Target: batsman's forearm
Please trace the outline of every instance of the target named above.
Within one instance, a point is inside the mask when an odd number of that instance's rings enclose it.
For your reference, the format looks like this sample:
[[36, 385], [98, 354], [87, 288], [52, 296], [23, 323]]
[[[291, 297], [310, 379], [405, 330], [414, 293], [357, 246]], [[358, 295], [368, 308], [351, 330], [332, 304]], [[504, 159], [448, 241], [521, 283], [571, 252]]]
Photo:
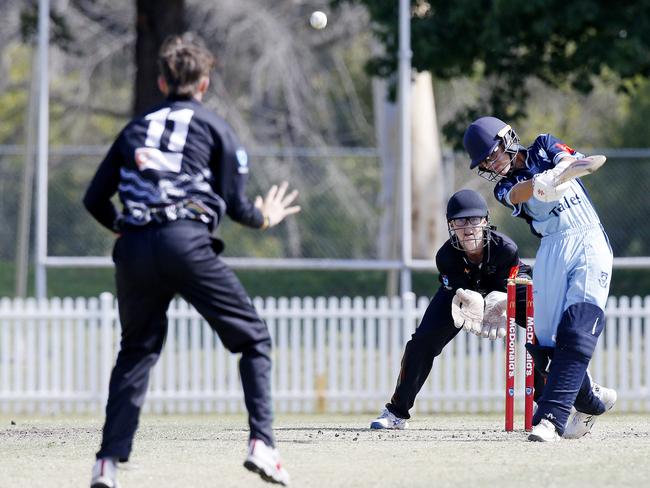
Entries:
[[518, 183], [511, 188], [510, 195], [510, 200], [512, 204], [518, 204], [529, 200], [533, 195], [533, 180], [527, 180]]

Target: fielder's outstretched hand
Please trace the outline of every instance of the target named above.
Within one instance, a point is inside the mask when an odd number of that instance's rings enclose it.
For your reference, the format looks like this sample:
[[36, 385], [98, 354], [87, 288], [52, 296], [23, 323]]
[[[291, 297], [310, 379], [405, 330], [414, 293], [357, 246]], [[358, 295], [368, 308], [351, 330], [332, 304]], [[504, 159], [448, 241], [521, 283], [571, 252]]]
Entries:
[[262, 228], [267, 228], [275, 226], [283, 220], [286, 216], [294, 214], [301, 210], [300, 206], [290, 206], [298, 195], [298, 191], [294, 190], [287, 194], [288, 182], [284, 181], [280, 186], [273, 185], [268, 192], [265, 198], [259, 195], [255, 198], [255, 205], [262, 213], [264, 217], [264, 224]]
[[471, 332], [477, 335], [481, 335], [484, 307], [484, 300], [480, 293], [470, 290], [458, 288], [452, 302], [451, 309], [452, 317], [454, 321], [454, 325], [458, 328], [464, 328], [467, 332]]
[[500, 339], [506, 336], [506, 330], [507, 294], [503, 292], [494, 291], [485, 296], [485, 307], [482, 331], [480, 336], [493, 340]]

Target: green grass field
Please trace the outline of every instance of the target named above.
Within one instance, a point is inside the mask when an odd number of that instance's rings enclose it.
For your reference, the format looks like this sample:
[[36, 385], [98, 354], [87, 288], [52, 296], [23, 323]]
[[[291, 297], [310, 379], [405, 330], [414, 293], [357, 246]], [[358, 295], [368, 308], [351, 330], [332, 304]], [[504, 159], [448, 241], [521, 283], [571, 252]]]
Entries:
[[[294, 487], [445, 487], [484, 486], [519, 487], [524, 486], [565, 487], [646, 486], [650, 477], [650, 418], [646, 415], [624, 415], [608, 414], [598, 420], [591, 434], [582, 439], [548, 444], [526, 442], [523, 431], [506, 434], [502, 429], [502, 415], [436, 415], [415, 417], [408, 431], [371, 431], [367, 429], [371, 416], [312, 416], [302, 415], [280, 416], [275, 423], [278, 443]], [[130, 465], [119, 473], [121, 488], [180, 487], [270, 487], [242, 467], [246, 449], [247, 429], [242, 415], [157, 416], [143, 415]], [[14, 416], [3, 414], [0, 418], [0, 487], [88, 487], [93, 457], [100, 440], [101, 416]]]
[[[349, 271], [277, 270], [235, 270], [250, 296], [273, 297], [312, 296], [382, 296], [386, 294], [387, 273], [378, 271]], [[86, 297], [99, 296], [104, 290], [115, 294], [114, 279], [114, 270], [110, 268], [57, 268], [48, 270], [48, 296], [53, 297]], [[618, 269], [613, 272], [610, 296], [633, 295], [644, 296], [650, 294], [650, 273], [646, 270], [636, 270]], [[413, 290], [417, 296], [431, 296], [439, 286], [437, 273], [417, 271], [413, 273]], [[14, 263], [0, 260], [0, 296], [14, 297], [15, 293], [15, 270]], [[33, 297], [33, 269], [29, 276], [28, 295]]]

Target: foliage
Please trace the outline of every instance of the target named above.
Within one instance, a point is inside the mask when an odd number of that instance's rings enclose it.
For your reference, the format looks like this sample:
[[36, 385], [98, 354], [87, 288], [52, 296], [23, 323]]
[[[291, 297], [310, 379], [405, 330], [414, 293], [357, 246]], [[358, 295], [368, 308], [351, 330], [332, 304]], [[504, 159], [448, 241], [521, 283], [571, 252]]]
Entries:
[[646, 79], [640, 80], [636, 84], [635, 89], [627, 101], [626, 106], [627, 117], [618, 126], [613, 128], [613, 133], [620, 147], [648, 147], [650, 139], [650, 129], [648, 123], [650, 119], [650, 81]]
[[[220, 60], [205, 105], [226, 117], [252, 153], [250, 196], [264, 192], [272, 184], [286, 178], [301, 191], [302, 214], [284, 225], [264, 234], [227, 222], [220, 229], [228, 256], [375, 258], [381, 169], [377, 158], [252, 154], [259, 146], [270, 152], [279, 147], [374, 146], [371, 78], [362, 70], [372, 52], [379, 52], [368, 29], [370, 14], [375, 35], [385, 47], [384, 54], [369, 62], [372, 72], [388, 76], [395, 70], [397, 0], [338, 0], [327, 29], [315, 31], [307, 25], [308, 13], [316, 7], [316, 0], [221, 0], [217, 3], [186, 0], [187, 22], [204, 38]], [[647, 1], [622, 3], [583, 1], [561, 4], [555, 0], [452, 2], [413, 0], [413, 66], [435, 73], [439, 120], [461, 132], [470, 110], [511, 117], [527, 113], [516, 125], [523, 140], [530, 143], [540, 130], [549, 130], [577, 148], [649, 145], [650, 85], [643, 78], [647, 70]], [[55, 11], [61, 3], [54, 2], [50, 71], [50, 146], [109, 144], [130, 115], [134, 75], [135, 3], [106, 0], [70, 0], [62, 12]], [[89, 217], [79, 203], [86, 185], [102, 156], [56, 155], [50, 158], [49, 252], [55, 255], [108, 255], [113, 237]], [[0, 62], [4, 75], [0, 85], [0, 144], [24, 145], [37, 1], [7, 0], [0, 25]], [[608, 166], [585, 182], [602, 216], [617, 256], [649, 255], [646, 231], [646, 162], [609, 159]], [[243, 272], [238, 272], [253, 295], [342, 294], [380, 295], [385, 291], [386, 273], [322, 272]], [[0, 158], [0, 260], [13, 259], [23, 157], [13, 156]], [[112, 286], [111, 270], [50, 270], [50, 294], [96, 294]], [[516, 236], [525, 256], [532, 257], [539, 242], [530, 236], [526, 224], [501, 209], [494, 212], [500, 228]], [[625, 293], [644, 293], [649, 287], [642, 271], [632, 279], [625, 278]], [[413, 281], [419, 294], [428, 293], [436, 277], [416, 274]], [[461, 163], [454, 182], [460, 188], [478, 180]], [[4, 294], [12, 293], [13, 271], [0, 267], [0, 286]], [[461, 142], [457, 133], [447, 140]]]
[[[186, 20], [218, 57], [219, 63], [204, 104], [221, 115], [232, 125], [251, 154], [251, 197], [286, 179], [301, 192], [300, 203], [305, 211], [295, 220], [264, 234], [227, 222], [219, 229], [229, 255], [271, 257], [374, 257], [376, 243], [380, 165], [377, 157], [330, 157], [325, 150], [320, 155], [317, 148], [373, 145], [372, 102], [370, 80], [362, 69], [370, 51], [365, 8], [341, 7], [341, 20], [323, 32], [312, 29], [306, 21], [313, 6], [285, 0], [270, 3], [259, 0], [222, 0], [218, 5], [200, 0], [184, 1]], [[103, 154], [94, 146], [110, 144], [128, 119], [133, 101], [133, 81], [138, 67], [134, 64], [137, 39], [135, 2], [124, 3], [107, 0], [69, 0], [64, 11], [56, 1], [51, 8], [50, 83], [48, 233], [48, 254], [58, 256], [108, 255], [113, 237], [89, 217], [80, 203], [86, 187]], [[37, 1], [8, 0], [3, 13], [9, 21], [0, 24], [0, 63], [9, 76], [0, 79], [0, 117], [7, 122], [0, 127], [0, 143], [24, 147], [37, 19]], [[4, 176], [0, 204], [0, 258], [13, 259], [24, 157], [0, 157], [0, 174]], [[285, 155], [282, 148], [307, 147], [318, 155]], [[350, 228], [360, 230], [354, 240], [349, 239]]]
[[[71, 47], [74, 41], [74, 37], [65, 16], [55, 8], [50, 8], [50, 31], [49, 35], [52, 43], [67, 51], [71, 51]], [[26, 1], [20, 13], [20, 28], [22, 40], [26, 43], [36, 44], [38, 31], [38, 0]]]
[[[484, 79], [489, 85], [488, 93], [473, 105], [466, 108], [443, 128], [447, 138], [459, 145], [467, 123], [480, 115], [490, 113], [508, 120], [519, 120], [526, 114], [525, 101], [530, 94], [527, 81], [533, 77], [552, 87], [568, 86], [584, 94], [592, 91], [595, 77], [609, 76], [619, 89], [626, 90], [639, 78], [650, 76], [650, 0], [607, 2], [596, 0], [517, 0], [483, 1], [412, 0], [412, 64], [415, 69], [431, 71], [434, 76], [444, 79], [466, 76]], [[366, 6], [374, 23], [373, 31], [386, 49], [368, 64], [371, 72], [384, 76], [394, 73], [397, 67], [398, 2], [394, 0], [348, 0]], [[340, 4], [343, 0], [334, 0], [333, 4]]]

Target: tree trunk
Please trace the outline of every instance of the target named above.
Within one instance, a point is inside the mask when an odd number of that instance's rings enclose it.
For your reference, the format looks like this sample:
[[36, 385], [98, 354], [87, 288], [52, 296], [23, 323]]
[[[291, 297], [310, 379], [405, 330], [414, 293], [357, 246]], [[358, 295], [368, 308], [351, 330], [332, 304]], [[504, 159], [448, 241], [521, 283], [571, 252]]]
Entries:
[[[400, 187], [399, 162], [399, 117], [397, 105], [388, 99], [388, 84], [386, 80], [379, 78], [374, 78], [372, 82], [373, 98], [373, 107], [377, 148], [382, 168], [382, 180], [378, 203], [381, 213], [378, 240], [378, 259], [399, 259], [399, 203], [397, 199]], [[389, 271], [386, 289], [386, 294], [390, 296], [397, 295], [399, 287], [399, 271]]]
[[185, 29], [184, 12], [185, 4], [184, 0], [137, 0], [136, 27], [137, 36], [136, 43], [136, 53], [135, 57], [136, 67], [135, 93], [133, 110], [136, 115], [163, 101], [163, 96], [159, 91], [157, 85], [158, 70], [157, 63], [159, 49], [167, 36], [174, 34], [181, 34]]
[[[415, 74], [412, 86], [412, 137], [412, 201], [413, 243], [412, 254], [414, 258], [434, 259], [436, 250], [448, 239], [445, 212], [447, 195], [434, 100], [432, 80], [429, 72]], [[382, 184], [378, 203], [382, 211], [378, 240], [378, 254], [380, 259], [399, 259], [399, 203], [398, 199], [400, 186], [399, 157], [399, 121], [398, 106], [388, 100], [387, 82], [382, 79], [373, 79], [373, 94], [377, 147], [382, 167]], [[388, 281], [387, 295], [396, 294], [398, 289], [398, 272], [390, 272]]]
[[413, 258], [433, 259], [437, 250], [448, 238], [446, 219], [446, 203], [445, 178], [436, 116], [432, 78], [428, 71], [415, 74], [412, 95], [412, 197], [413, 219]]

